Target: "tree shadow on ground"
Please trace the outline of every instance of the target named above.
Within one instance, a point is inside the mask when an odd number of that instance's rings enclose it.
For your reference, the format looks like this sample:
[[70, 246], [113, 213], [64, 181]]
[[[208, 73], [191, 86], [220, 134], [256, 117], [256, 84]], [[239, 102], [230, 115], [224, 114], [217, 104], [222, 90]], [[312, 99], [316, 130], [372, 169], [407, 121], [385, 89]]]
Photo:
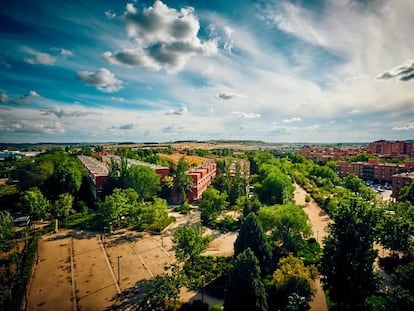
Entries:
[[148, 280], [143, 280], [137, 282], [134, 286], [124, 290], [119, 294], [118, 294], [111, 299], [113, 303], [111, 306], [105, 309], [107, 311], [111, 310], [116, 311], [133, 310], [137, 310], [140, 303], [146, 296]]
[[136, 234], [134, 233], [130, 233], [126, 235], [105, 235], [104, 239], [105, 241], [105, 245], [108, 247], [118, 246], [124, 244], [128, 242], [133, 242], [138, 241], [138, 240], [143, 238], [143, 234], [140, 233]]

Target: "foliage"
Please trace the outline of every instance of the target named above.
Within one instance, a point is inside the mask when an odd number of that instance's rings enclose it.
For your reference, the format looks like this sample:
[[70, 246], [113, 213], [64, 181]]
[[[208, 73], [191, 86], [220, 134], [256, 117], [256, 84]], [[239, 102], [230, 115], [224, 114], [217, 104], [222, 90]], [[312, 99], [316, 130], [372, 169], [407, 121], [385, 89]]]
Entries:
[[296, 253], [299, 250], [303, 237], [309, 237], [311, 230], [307, 222], [308, 218], [302, 207], [294, 204], [288, 204], [284, 205], [279, 205], [262, 207], [257, 213], [265, 231], [272, 231], [272, 236], [274, 241], [281, 241], [283, 247], [289, 251]]
[[260, 265], [260, 269], [264, 275], [267, 271], [267, 267], [271, 256], [271, 249], [264, 231], [257, 217], [254, 213], [250, 213], [243, 221], [241, 225], [239, 233], [236, 240], [234, 244], [234, 257], [244, 252], [247, 248], [251, 249], [258, 260]]
[[8, 211], [0, 211], [0, 252], [8, 251], [12, 246], [13, 245], [13, 241], [14, 233], [13, 229], [14, 223], [13, 225], [13, 220]]
[[64, 193], [75, 194], [80, 188], [82, 182], [83, 176], [83, 170], [80, 162], [73, 158], [67, 156], [63, 156], [54, 166], [54, 171], [50, 186], [53, 192], [48, 191], [52, 196]]
[[255, 185], [256, 190], [260, 200], [262, 203], [271, 204], [282, 204], [286, 203], [291, 200], [293, 193], [294, 188], [293, 187], [290, 178], [274, 165], [262, 165], [259, 170], [260, 176], [259, 181]]
[[398, 199], [403, 202], [405, 201], [410, 202], [413, 206], [414, 204], [414, 182], [411, 182], [410, 185], [404, 187], [400, 190], [399, 197]]
[[381, 218], [378, 230], [379, 240], [382, 246], [393, 251], [403, 252], [404, 254], [408, 254], [413, 245], [411, 236], [413, 235], [414, 227], [411, 220], [401, 217], [396, 214], [384, 214]]
[[19, 205], [21, 209], [32, 217], [32, 219], [37, 220], [45, 218], [49, 214], [50, 210], [50, 203], [43, 195], [39, 188], [30, 188], [22, 193], [19, 201]]
[[[288, 305], [291, 310], [293, 305], [298, 306], [294, 310], [309, 310], [309, 303], [316, 290], [314, 286], [314, 280], [317, 276], [317, 272], [316, 267], [312, 266], [306, 267], [301, 259], [289, 254], [287, 257], [280, 259], [278, 266], [272, 277], [269, 293], [269, 303], [274, 309], [283, 310], [289, 310]], [[299, 297], [303, 297], [303, 299], [295, 299], [296, 295]]]
[[182, 226], [178, 228], [174, 233], [173, 237], [174, 247], [176, 253], [176, 257], [182, 262], [193, 261], [197, 257], [207, 248], [208, 244], [211, 240], [211, 236], [203, 237], [204, 229], [200, 224], [196, 224], [191, 226]]
[[337, 212], [333, 217], [334, 223], [330, 225], [330, 234], [325, 240], [325, 244], [321, 261], [321, 272], [323, 276], [322, 280], [324, 284], [324, 288], [329, 290], [330, 299], [342, 310], [360, 310], [364, 308], [364, 303], [366, 299], [376, 288], [376, 280], [373, 273], [373, 264], [378, 252], [372, 248], [375, 237], [376, 215], [374, 210], [367, 204], [355, 200], [348, 204], [344, 204], [339, 207]]
[[221, 193], [217, 190], [212, 187], [208, 187], [204, 192], [199, 204], [199, 209], [201, 212], [201, 219], [204, 224], [208, 225], [212, 223], [228, 205], [227, 199], [227, 195], [225, 193]]
[[314, 264], [320, 263], [319, 262], [322, 251], [320, 246], [318, 242], [317, 242], [315, 238], [312, 237], [301, 243], [301, 247], [298, 252], [298, 256], [303, 259], [305, 265]]
[[260, 201], [256, 195], [255, 195], [250, 198], [247, 196], [243, 196], [238, 198], [236, 202], [236, 208], [243, 211], [243, 217], [246, 217], [252, 212], [257, 214], [262, 205]]
[[176, 178], [175, 180], [177, 189], [180, 196], [181, 201], [185, 201], [187, 191], [191, 190], [193, 186], [193, 182], [192, 177], [186, 174], [186, 173], [189, 168], [188, 164], [185, 162], [184, 158], [180, 158], [177, 164], [176, 173]]
[[64, 193], [64, 194], [59, 195], [58, 199], [52, 204], [52, 212], [57, 218], [66, 220], [68, 216], [74, 212], [73, 205], [74, 200], [73, 196], [68, 193]]
[[344, 187], [352, 191], [356, 194], [359, 195], [366, 200], [371, 200], [374, 196], [372, 190], [368, 188], [360, 178], [354, 174], [348, 174], [343, 180]]
[[247, 248], [236, 257], [233, 268], [229, 271], [226, 285], [224, 305], [224, 311], [237, 311], [241, 310], [260, 311], [267, 311], [267, 303], [265, 287], [260, 277], [260, 272], [259, 263], [252, 250]]
[[148, 202], [142, 204], [142, 212], [141, 217], [142, 221], [141, 225], [141, 229], [160, 232], [174, 220], [168, 216], [168, 208], [167, 203], [164, 199], [156, 198], [152, 203]]
[[148, 200], [154, 197], [161, 189], [160, 180], [160, 176], [156, 173], [154, 169], [146, 166], [134, 165], [129, 167], [126, 174], [125, 183], [125, 187], [134, 189], [138, 193], [139, 199], [143, 201]]

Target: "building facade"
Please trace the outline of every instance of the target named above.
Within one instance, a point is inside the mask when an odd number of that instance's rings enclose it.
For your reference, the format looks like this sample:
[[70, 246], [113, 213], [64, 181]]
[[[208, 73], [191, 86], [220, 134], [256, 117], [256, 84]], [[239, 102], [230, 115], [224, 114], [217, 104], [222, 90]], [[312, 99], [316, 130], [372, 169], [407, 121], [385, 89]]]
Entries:
[[103, 199], [105, 195], [105, 184], [109, 178], [109, 172], [107, 166], [103, 163], [92, 157], [82, 155], [78, 155], [78, 158], [84, 166], [88, 173], [88, 184], [91, 192], [95, 200]]
[[378, 140], [369, 144], [368, 149], [370, 153], [378, 156], [385, 157], [391, 157], [389, 158], [396, 157], [411, 157], [413, 154], [413, 144], [403, 141], [394, 141]]
[[217, 166], [215, 162], [207, 162], [203, 164], [186, 172], [187, 175], [191, 176], [193, 182], [193, 186], [191, 190], [187, 192], [187, 198], [189, 202], [195, 201], [201, 198], [203, 193], [212, 182], [215, 179], [216, 175]]
[[392, 198], [398, 200], [398, 197], [401, 190], [403, 188], [410, 185], [414, 180], [414, 172], [409, 172], [411, 173], [407, 173], [397, 174], [393, 176], [392, 177]]
[[337, 168], [339, 176], [344, 177], [350, 174], [354, 174], [362, 179], [367, 180], [371, 180], [379, 182], [392, 182], [392, 175], [408, 172], [414, 171], [414, 161], [408, 161], [403, 164], [382, 163], [377, 159], [369, 159], [368, 162], [351, 162], [343, 161], [339, 163]]

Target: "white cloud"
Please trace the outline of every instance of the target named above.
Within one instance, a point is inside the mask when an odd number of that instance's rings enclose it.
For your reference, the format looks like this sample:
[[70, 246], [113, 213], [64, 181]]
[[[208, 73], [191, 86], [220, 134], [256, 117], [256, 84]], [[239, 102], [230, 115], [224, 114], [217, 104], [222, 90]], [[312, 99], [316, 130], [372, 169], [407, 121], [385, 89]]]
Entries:
[[5, 93], [0, 93], [0, 102], [3, 103], [7, 103], [9, 100], [9, 98], [7, 94]]
[[186, 113], [187, 113], [187, 107], [182, 107], [176, 110], [171, 109], [166, 112], [165, 114], [168, 115], [182, 115]]
[[120, 97], [110, 97], [110, 100], [116, 102], [120, 103], [125, 102], [125, 99]]
[[296, 123], [301, 121], [303, 120], [299, 117], [293, 117], [289, 119], [283, 119], [282, 122], [285, 123]]
[[26, 58], [25, 57], [24, 61], [30, 64], [52, 65], [56, 62], [56, 57], [51, 55], [51, 54], [40, 52], [31, 49], [27, 49], [26, 52], [34, 57]]
[[218, 99], [227, 100], [229, 100], [240, 96], [237, 94], [236, 94], [225, 92], [217, 94], [216, 95], [215, 97]]
[[112, 19], [116, 17], [117, 16], [113, 11], [109, 10], [107, 10], [106, 12], [105, 10], [105, 15], [108, 19]]
[[7, 103], [20, 105], [29, 104], [31, 100], [32, 97], [38, 97], [40, 96], [37, 92], [32, 90], [25, 94], [17, 98], [11, 98], [5, 93], [0, 93], [0, 102], [3, 103]]
[[348, 112], [350, 114], [358, 114], [360, 112], [359, 109], [354, 109]]
[[194, 9], [190, 7], [182, 8], [180, 11], [170, 8], [161, 1], [156, 0], [153, 6], [140, 11], [131, 3], [127, 4], [126, 11], [123, 16], [127, 31], [128, 36], [134, 39], [136, 43], [136, 47], [124, 49], [113, 52], [108, 51], [103, 54], [104, 58], [110, 63], [121, 64], [140, 67], [154, 71], [158, 71], [164, 68], [167, 72], [174, 73], [180, 71], [193, 56], [200, 55], [209, 55], [217, 52], [217, 46], [216, 42], [212, 40], [203, 42], [198, 38], [198, 32], [200, 27], [198, 19], [194, 13]]
[[235, 114], [240, 117], [250, 119], [260, 118], [261, 116], [261, 114], [257, 114], [249, 112], [250, 113], [235, 111], [231, 112], [234, 114]]
[[86, 116], [92, 114], [99, 114], [101, 113], [86, 110], [80, 111], [74, 110], [70, 111], [62, 109], [48, 107], [46, 108], [41, 108], [40, 110], [42, 113], [42, 115], [54, 115], [59, 118], [68, 117], [79, 117]]
[[115, 75], [106, 68], [101, 68], [96, 71], [97, 72], [81, 71], [77, 72], [77, 78], [82, 81], [90, 85], [94, 85], [99, 90], [103, 92], [110, 93], [120, 91], [123, 87], [123, 81], [116, 79]]
[[405, 125], [400, 125], [392, 127], [392, 130], [397, 131], [403, 131], [414, 130], [414, 122], [410, 122], [412, 123], [403, 124]]

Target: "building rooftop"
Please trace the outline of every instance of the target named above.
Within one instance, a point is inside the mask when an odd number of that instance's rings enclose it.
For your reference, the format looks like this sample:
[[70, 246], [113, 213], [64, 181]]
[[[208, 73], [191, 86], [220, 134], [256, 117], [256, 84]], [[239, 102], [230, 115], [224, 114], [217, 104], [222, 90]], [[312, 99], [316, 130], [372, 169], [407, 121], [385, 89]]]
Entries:
[[94, 158], [82, 155], [78, 155], [78, 158], [89, 171], [95, 176], [107, 176], [109, 173], [107, 166], [103, 163]]
[[[137, 160], [133, 159], [127, 159], [128, 166], [135, 165], [145, 166], [150, 167], [155, 170], [158, 169], [169, 169], [169, 168], [164, 166], [160, 166], [155, 164], [150, 163]], [[120, 156], [112, 155], [108, 155], [104, 157], [110, 158], [114, 158], [114, 159], [119, 162], [120, 160]]]

